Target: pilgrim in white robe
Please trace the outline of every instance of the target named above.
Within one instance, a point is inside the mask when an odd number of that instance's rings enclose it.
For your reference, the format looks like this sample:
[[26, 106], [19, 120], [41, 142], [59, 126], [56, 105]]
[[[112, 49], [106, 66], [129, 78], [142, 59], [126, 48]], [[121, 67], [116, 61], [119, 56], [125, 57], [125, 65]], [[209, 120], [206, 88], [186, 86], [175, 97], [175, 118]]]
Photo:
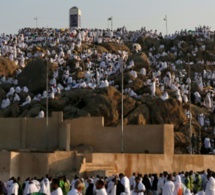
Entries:
[[107, 190], [107, 194], [110, 195], [116, 195], [116, 184], [112, 181], [111, 180], [108, 184]]
[[37, 118], [44, 118], [45, 116], [45, 114], [43, 110], [41, 110], [38, 114]]
[[174, 191], [174, 195], [177, 195], [182, 193], [183, 191], [183, 185], [181, 181], [181, 177], [178, 175], [177, 174], [176, 178]]
[[[146, 189], [143, 183], [141, 182], [140, 181], [137, 185], [135, 181], [134, 186], [134, 188], [132, 192], [132, 195], [144, 195], [144, 193]], [[144, 191], [142, 192], [135, 192], [137, 191]]]
[[124, 185], [125, 189], [125, 191], [126, 195], [130, 195], [130, 184], [129, 180], [125, 175], [121, 180], [122, 185]]
[[52, 195], [63, 195], [62, 189], [59, 187], [50, 194]]
[[29, 182], [29, 183], [26, 187], [26, 195], [29, 194], [40, 192], [39, 191], [37, 187], [33, 182]]
[[107, 195], [106, 189], [105, 188], [101, 188], [103, 189], [96, 190], [96, 195]]
[[137, 72], [133, 70], [132, 70], [128, 73], [135, 78], [137, 78]]
[[11, 189], [10, 190], [11, 194], [9, 194], [8, 192], [8, 195], [12, 195], [12, 194], [17, 195], [18, 195], [19, 185], [17, 183], [13, 183], [11, 186]]
[[209, 109], [213, 108], [212, 107], [212, 103], [210, 95], [210, 93], [207, 93], [206, 97], [205, 98], [205, 102], [204, 100], [205, 106]]
[[50, 189], [50, 183], [48, 179], [46, 178], [42, 180], [44, 181], [41, 182], [41, 187], [40, 192], [44, 194], [49, 195], [51, 194]]
[[10, 101], [9, 98], [7, 98], [3, 100], [1, 106], [1, 108], [6, 108], [10, 105]]
[[152, 97], [153, 96], [155, 96], [156, 88], [156, 84], [155, 80], [154, 80], [151, 85], [150, 88]]
[[201, 127], [203, 127], [205, 122], [205, 116], [202, 112], [198, 117], [198, 121]]
[[145, 68], [141, 68], [140, 73], [141, 75], [146, 76], [146, 69]]
[[208, 195], [215, 195], [215, 179], [212, 177], [210, 177], [206, 187], [205, 194]]
[[162, 194], [165, 195], [173, 195], [174, 193], [175, 186], [173, 182], [171, 181], [166, 181], [164, 185]]
[[164, 101], [170, 98], [169, 97], [169, 96], [167, 92], [164, 92], [162, 96], [160, 98]]
[[24, 106], [31, 103], [31, 97], [28, 95], [26, 98], [25, 102], [22, 103], [21, 106]]
[[20, 102], [20, 98], [18, 94], [16, 92], [14, 98], [13, 102]]

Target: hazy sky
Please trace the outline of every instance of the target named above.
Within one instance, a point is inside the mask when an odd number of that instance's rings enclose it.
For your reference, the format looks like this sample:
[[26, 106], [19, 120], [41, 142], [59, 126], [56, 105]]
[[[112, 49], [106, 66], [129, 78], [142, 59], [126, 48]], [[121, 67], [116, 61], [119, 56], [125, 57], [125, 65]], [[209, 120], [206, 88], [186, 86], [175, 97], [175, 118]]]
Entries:
[[165, 26], [164, 17], [166, 13], [168, 16], [168, 24], [169, 32], [174, 32], [175, 30], [179, 30], [183, 28], [192, 29], [197, 26], [202, 25], [207, 25], [215, 29], [215, 0], [139, 0], [0, 0], [0, 33], [17, 33], [18, 29], [25, 27], [34, 27], [36, 26], [34, 18], [38, 16], [38, 27], [47, 27], [63, 28], [68, 27], [68, 15], [69, 9], [73, 6], [78, 6], [82, 12], [82, 27], [97, 28], [107, 28], [107, 18], [113, 15], [114, 28], [125, 26], [130, 30], [139, 29], [145, 25], [148, 29], [156, 29], [159, 31], [165, 32]]

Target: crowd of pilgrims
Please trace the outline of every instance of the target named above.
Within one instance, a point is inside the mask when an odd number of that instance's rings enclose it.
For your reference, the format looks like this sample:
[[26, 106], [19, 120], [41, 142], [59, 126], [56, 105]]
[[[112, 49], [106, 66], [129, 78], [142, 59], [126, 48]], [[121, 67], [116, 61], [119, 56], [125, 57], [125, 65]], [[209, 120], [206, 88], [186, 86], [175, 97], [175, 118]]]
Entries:
[[199, 195], [215, 195], [215, 173], [208, 169], [207, 171], [197, 172], [189, 171], [191, 172], [182, 172], [170, 174], [166, 172], [160, 173], [159, 176], [156, 174], [147, 174], [143, 175], [138, 173], [133, 173], [130, 178], [121, 173], [119, 175], [115, 175], [108, 177], [102, 177], [98, 175], [95, 177], [87, 177], [84, 179], [76, 176], [71, 181], [64, 176], [56, 178], [49, 177], [48, 175], [40, 179], [36, 178], [28, 178], [22, 183], [20, 177], [16, 178], [12, 177], [5, 183], [1, 181], [0, 184], [0, 194], [11, 195], [18, 195], [41, 194], [48, 195], [190, 195], [194, 194]]
[[[148, 80], [143, 82], [145, 86], [150, 88], [151, 93], [146, 95], [156, 96], [156, 87], [159, 87], [162, 93], [159, 97], [164, 101], [169, 98], [168, 90], [174, 93], [174, 97], [184, 104], [189, 103], [189, 97], [192, 103], [205, 108], [212, 113], [214, 112], [214, 104], [213, 104], [215, 80], [215, 71], [208, 70], [204, 69], [203, 72], [195, 72], [192, 80], [185, 68], [180, 69], [182, 64], [193, 66], [197, 65], [215, 65], [215, 61], [204, 60], [184, 61], [179, 58], [184, 55], [183, 48], [184, 41], [179, 41], [178, 44], [169, 49], [161, 44], [159, 48], [153, 47], [149, 48], [147, 55], [151, 64], [151, 69], [147, 70], [143, 67], [139, 70], [136, 69], [135, 64], [133, 60], [128, 61], [128, 53], [120, 50], [116, 53], [100, 53], [92, 46], [108, 42], [113, 43], [123, 44], [127, 42], [133, 42], [133, 48], [132, 52], [141, 52], [141, 46], [136, 43], [139, 37], [151, 38], [158, 40], [169, 39], [173, 40], [180, 36], [184, 36], [188, 35], [193, 37], [202, 44], [200, 45], [188, 45], [189, 49], [186, 55], [190, 58], [190, 56], [195, 57], [199, 53], [204, 53], [206, 49], [204, 41], [210, 41], [214, 39], [214, 33], [209, 26], [199, 26], [193, 31], [183, 30], [177, 31], [173, 34], [164, 36], [156, 31], [148, 30], [145, 28], [135, 31], [128, 31], [125, 27], [119, 28], [113, 31], [109, 30], [91, 29], [55, 29], [45, 28], [37, 29], [27, 28], [19, 30], [18, 34], [12, 35], [1, 34], [0, 39], [0, 55], [16, 63], [17, 67], [15, 76], [11, 77], [0, 76], [0, 84], [4, 83], [8, 83], [12, 85], [5, 98], [1, 103], [1, 109], [6, 108], [15, 102], [22, 106], [28, 105], [33, 101], [38, 102], [45, 98], [54, 99], [61, 94], [62, 91], [70, 90], [74, 90], [78, 88], [86, 88], [90, 89], [101, 88], [112, 86], [119, 88], [115, 83], [111, 76], [120, 74], [121, 71], [127, 72], [132, 76], [133, 80], [139, 75], [148, 76]], [[25, 67], [27, 62], [37, 58], [42, 58], [49, 62], [57, 64], [57, 68], [52, 73], [52, 78], [49, 79], [49, 90], [33, 95], [29, 93], [29, 90], [26, 86], [19, 86], [17, 77]], [[211, 128], [210, 119], [202, 113], [198, 116], [198, 121], [203, 129], [207, 130]], [[84, 72], [84, 78], [79, 79], [74, 76], [75, 74], [67, 64], [68, 60], [76, 60], [75, 70]], [[144, 94], [137, 94], [130, 88], [124, 88], [124, 93], [136, 99], [140, 98]], [[200, 91], [204, 92], [203, 97], [197, 90], [190, 94], [190, 87], [191, 83], [196, 83]], [[170, 54], [178, 58], [175, 62], [169, 62], [162, 59]], [[173, 72], [167, 71], [163, 78], [160, 73], [167, 68], [171, 68]], [[188, 118], [192, 118], [192, 115], [188, 109], [183, 109]], [[22, 92], [29, 94], [24, 101], [19, 95]], [[43, 109], [38, 114], [38, 118], [43, 118], [45, 114]], [[91, 46], [91, 49], [82, 49], [83, 44]], [[84, 61], [84, 67], [80, 65]]]

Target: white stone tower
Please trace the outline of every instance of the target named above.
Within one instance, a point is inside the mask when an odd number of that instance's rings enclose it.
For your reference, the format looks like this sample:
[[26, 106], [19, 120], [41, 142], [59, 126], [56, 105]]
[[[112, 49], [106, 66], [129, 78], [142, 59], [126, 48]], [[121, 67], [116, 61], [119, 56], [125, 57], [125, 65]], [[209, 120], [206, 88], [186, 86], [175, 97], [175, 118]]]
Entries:
[[72, 28], [80, 28], [81, 26], [81, 11], [80, 9], [76, 7], [72, 7], [69, 11], [69, 27]]

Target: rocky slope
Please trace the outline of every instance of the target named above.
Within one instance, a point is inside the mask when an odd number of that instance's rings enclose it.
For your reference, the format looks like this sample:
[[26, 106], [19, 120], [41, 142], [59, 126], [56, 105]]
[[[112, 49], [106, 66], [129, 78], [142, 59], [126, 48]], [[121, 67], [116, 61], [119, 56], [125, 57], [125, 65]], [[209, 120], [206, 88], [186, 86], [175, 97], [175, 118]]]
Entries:
[[[124, 94], [124, 125], [137, 124], [137, 125], [156, 124], [174, 124], [175, 136], [175, 149], [176, 153], [186, 153], [189, 145], [189, 122], [184, 112], [184, 107], [189, 106], [181, 104], [174, 96], [174, 94], [169, 93], [170, 99], [163, 101], [159, 98], [148, 95], [150, 89], [143, 84], [149, 78], [139, 75], [135, 80], [125, 71], [124, 76], [125, 87], [132, 89], [139, 94], [141, 94], [141, 98], [137, 100]], [[54, 100], [49, 100], [49, 111], [63, 111], [65, 119], [81, 117], [100, 116], [105, 116], [105, 126], [111, 126], [120, 124], [121, 116], [121, 91], [113, 87], [105, 88], [92, 90], [88, 89], [77, 89], [69, 91], [64, 91]], [[123, 46], [115, 43], [108, 43], [100, 45], [90, 46], [95, 48], [100, 52], [111, 52], [116, 53], [122, 49], [129, 52], [129, 59], [134, 60], [135, 66], [135, 70], [139, 72], [142, 67], [145, 67], [148, 71], [156, 69], [150, 62], [147, 56], [150, 48], [153, 47], [157, 50], [154, 52], [160, 52], [160, 45], [165, 45], [165, 49], [168, 50], [172, 47], [178, 44], [179, 41], [183, 40], [182, 53], [181, 57], [176, 57], [170, 53], [162, 61], [173, 62], [179, 59], [188, 61], [187, 53], [190, 49], [189, 45], [206, 45], [206, 53], [199, 52], [196, 57], [190, 60], [196, 61], [199, 60], [215, 60], [214, 42], [199, 42], [192, 37], [187, 36], [185, 37], [179, 37], [174, 40], [159, 40], [140, 37], [137, 42], [142, 46], [143, 51], [137, 54], [132, 51], [131, 43], [127, 43]], [[28, 87], [32, 97], [38, 93], [42, 93], [46, 85], [46, 66], [42, 58], [34, 61], [28, 62], [27, 66], [18, 77], [19, 85]], [[0, 110], [0, 117], [36, 117], [41, 108], [45, 111], [45, 99], [40, 102], [33, 102], [29, 105], [21, 107], [15, 103], [11, 104], [8, 108]], [[191, 105], [193, 117], [192, 121], [193, 127], [193, 132], [197, 135], [200, 131], [200, 127], [196, 119], [201, 112], [210, 117], [212, 125], [215, 123], [215, 115], [210, 113], [206, 108]], [[2, 57], [0, 57], [0, 75], [12, 76], [16, 69], [14, 63]], [[191, 74], [193, 79], [194, 72], [201, 72], [205, 69], [215, 70], [215, 66], [197, 65], [191, 67]], [[11, 86], [10, 84], [0, 84], [0, 102], [4, 99]], [[121, 79], [118, 74], [112, 78], [119, 87], [121, 87]], [[192, 92], [199, 91], [204, 98], [206, 94], [198, 90], [198, 87], [192, 83]], [[79, 78], [83, 77], [83, 72], [75, 72], [75, 77]], [[23, 91], [20, 95], [21, 100], [24, 101], [27, 95]], [[74, 68], [76, 62], [68, 61], [68, 65]], [[54, 69], [54, 64], [49, 64], [49, 71]], [[181, 64], [181, 69], [187, 69], [186, 65]], [[160, 95], [160, 90], [157, 88], [156, 94]], [[84, 71], [84, 62], [82, 62], [83, 69]], [[163, 70], [163, 74], [168, 70]], [[127, 82], [132, 79], [131, 83]]]

